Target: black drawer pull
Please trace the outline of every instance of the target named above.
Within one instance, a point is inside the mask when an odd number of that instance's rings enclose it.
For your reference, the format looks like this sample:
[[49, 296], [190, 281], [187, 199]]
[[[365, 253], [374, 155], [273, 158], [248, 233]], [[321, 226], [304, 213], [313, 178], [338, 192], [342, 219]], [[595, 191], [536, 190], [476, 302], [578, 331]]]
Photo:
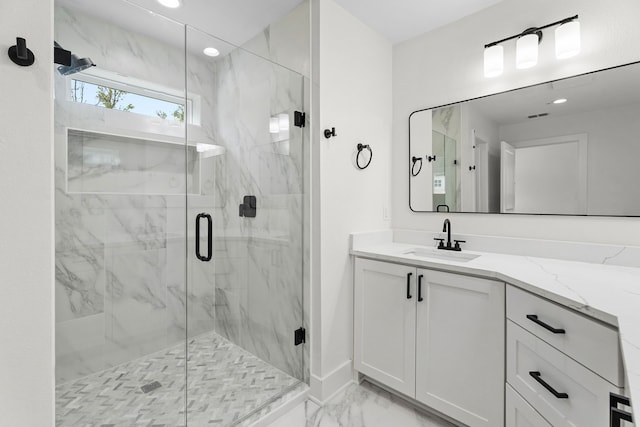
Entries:
[[411, 299], [412, 298], [410, 284], [411, 286], [411, 277], [413, 273], [408, 273], [407, 276], [407, 293], [406, 297], [407, 299]]
[[564, 334], [567, 332], [563, 329], [555, 328], [539, 320], [537, 315], [527, 315], [526, 318], [539, 325], [551, 332], [555, 334]]
[[561, 399], [566, 399], [569, 397], [567, 393], [560, 393], [558, 392], [541, 378], [541, 373], [537, 371], [530, 371], [529, 374], [540, 384], [546, 389], [553, 394], [556, 398]]
[[422, 302], [424, 299], [422, 296], [422, 283], [423, 275], [419, 275], [418, 278], [418, 302]]

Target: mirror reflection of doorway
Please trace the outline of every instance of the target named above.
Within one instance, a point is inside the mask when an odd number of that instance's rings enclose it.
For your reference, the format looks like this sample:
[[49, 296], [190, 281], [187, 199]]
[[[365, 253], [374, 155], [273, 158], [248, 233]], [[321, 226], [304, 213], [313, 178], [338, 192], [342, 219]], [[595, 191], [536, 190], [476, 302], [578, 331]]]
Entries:
[[587, 203], [587, 134], [579, 134], [509, 143], [502, 141], [501, 146], [501, 213], [545, 213], [551, 211], [558, 214], [579, 215], [586, 215]]
[[432, 167], [432, 202], [434, 211], [443, 210], [457, 211], [457, 170], [456, 147], [457, 141], [450, 137], [434, 130], [432, 133], [432, 152], [436, 159], [431, 161]]

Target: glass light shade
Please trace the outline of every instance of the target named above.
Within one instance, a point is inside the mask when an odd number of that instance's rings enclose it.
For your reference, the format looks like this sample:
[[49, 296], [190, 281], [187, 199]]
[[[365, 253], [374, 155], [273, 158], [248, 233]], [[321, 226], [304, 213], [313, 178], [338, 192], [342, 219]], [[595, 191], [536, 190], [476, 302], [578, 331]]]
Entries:
[[279, 133], [280, 131], [279, 121], [278, 117], [274, 117], [270, 118], [270, 124], [269, 129], [270, 133], [275, 134]]
[[283, 113], [278, 115], [278, 122], [279, 130], [282, 131], [289, 131], [290, 127], [289, 119], [289, 115], [285, 113]]
[[538, 48], [539, 38], [537, 34], [528, 34], [517, 39], [516, 48], [516, 68], [521, 69], [531, 68], [537, 64], [538, 56]]
[[555, 50], [557, 59], [564, 59], [572, 57], [578, 54], [581, 49], [580, 24], [579, 22], [575, 20], [561, 25], [555, 30]]
[[484, 74], [486, 78], [495, 77], [501, 75], [504, 67], [503, 46], [499, 45], [495, 45], [484, 49]]
[[168, 8], [177, 8], [181, 6], [182, 4], [182, 0], [158, 0], [159, 3], [164, 6]]

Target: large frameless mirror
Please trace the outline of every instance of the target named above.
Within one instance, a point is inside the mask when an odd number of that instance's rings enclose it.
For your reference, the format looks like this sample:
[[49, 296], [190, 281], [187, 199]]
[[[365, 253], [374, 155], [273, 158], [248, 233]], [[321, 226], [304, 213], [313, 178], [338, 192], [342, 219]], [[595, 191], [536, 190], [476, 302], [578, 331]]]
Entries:
[[640, 62], [625, 65], [443, 106], [416, 111], [410, 115], [409, 160], [410, 209], [421, 212], [441, 211], [452, 212], [620, 216], [640, 216], [640, 200], [635, 189], [640, 177], [637, 161], [640, 153]]

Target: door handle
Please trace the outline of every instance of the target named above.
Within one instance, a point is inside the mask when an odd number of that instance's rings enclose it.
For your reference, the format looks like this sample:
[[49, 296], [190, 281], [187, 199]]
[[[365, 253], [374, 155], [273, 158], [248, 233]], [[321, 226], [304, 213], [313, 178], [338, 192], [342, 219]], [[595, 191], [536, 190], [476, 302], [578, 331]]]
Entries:
[[419, 275], [418, 278], [418, 302], [422, 302], [424, 299], [422, 296], [422, 280], [424, 276], [423, 275]]
[[[196, 257], [203, 262], [207, 262], [211, 261], [212, 257], [212, 219], [211, 215], [205, 213], [201, 213], [196, 216], [196, 233], [195, 240], [196, 238], [195, 247]], [[207, 255], [203, 256], [200, 251], [200, 226], [202, 218], [206, 218], [207, 222], [208, 235], [207, 240]]]
[[411, 299], [412, 298], [410, 284], [411, 286], [411, 277], [413, 273], [407, 273], [407, 292], [406, 297], [407, 299]]

